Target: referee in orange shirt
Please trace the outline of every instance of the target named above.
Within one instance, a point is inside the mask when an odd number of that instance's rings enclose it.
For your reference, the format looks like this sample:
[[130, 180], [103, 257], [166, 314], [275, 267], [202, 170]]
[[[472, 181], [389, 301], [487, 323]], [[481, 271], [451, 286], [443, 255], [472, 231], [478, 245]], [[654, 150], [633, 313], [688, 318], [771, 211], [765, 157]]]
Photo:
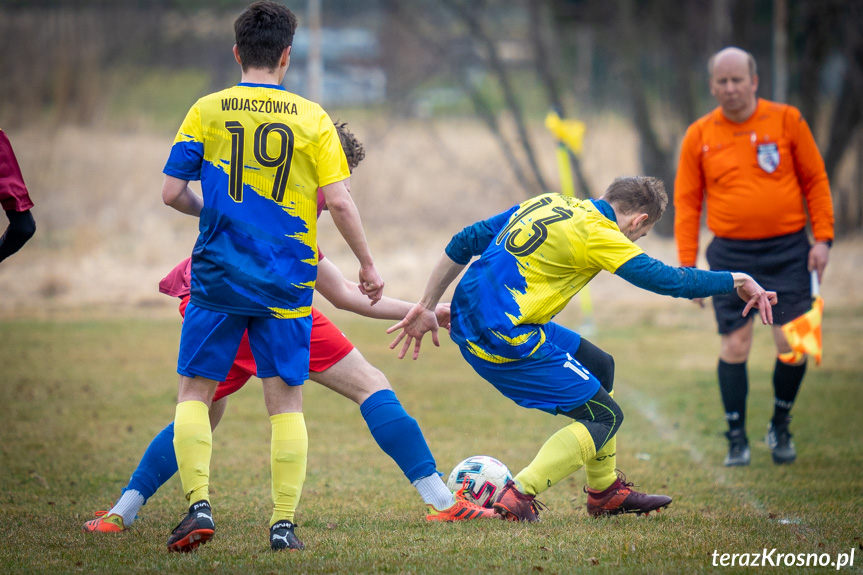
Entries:
[[[753, 55], [732, 46], [713, 55], [708, 62], [711, 92], [720, 106], [689, 126], [683, 141], [675, 185], [675, 234], [681, 266], [696, 266], [701, 214], [706, 201], [706, 224], [715, 237], [706, 249], [706, 258], [711, 270], [738, 270], [749, 274], [766, 289], [778, 292], [779, 302], [774, 308], [773, 336], [778, 351], [773, 376], [774, 410], [766, 438], [775, 464], [793, 463], [797, 454], [789, 432], [790, 412], [806, 371], [806, 356], [793, 353], [780, 328], [811, 308], [810, 270], [816, 270], [820, 280], [828, 261], [834, 233], [832, 200], [823, 161], [808, 126], [796, 107], [757, 98], [758, 78]], [[718, 380], [728, 426], [729, 453], [724, 462], [725, 466], [741, 466], [750, 464], [750, 449], [745, 427], [745, 417], [748, 388], [747, 360], [752, 346], [753, 322], [742, 314], [743, 302], [733, 294], [712, 297], [721, 342]], [[814, 243], [806, 231], [808, 209]]]

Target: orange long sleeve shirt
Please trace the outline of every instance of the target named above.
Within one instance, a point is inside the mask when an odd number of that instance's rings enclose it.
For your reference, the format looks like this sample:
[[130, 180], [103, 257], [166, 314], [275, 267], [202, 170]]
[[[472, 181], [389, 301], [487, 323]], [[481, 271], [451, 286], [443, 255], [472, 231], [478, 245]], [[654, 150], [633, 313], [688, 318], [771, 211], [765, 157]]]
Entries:
[[759, 99], [755, 111], [750, 118], [740, 124], [729, 121], [719, 107], [690, 125], [683, 140], [674, 191], [675, 231], [679, 260], [682, 266], [695, 266], [697, 258], [700, 220], [703, 204], [707, 201], [707, 226], [716, 236], [732, 239], [761, 239], [794, 233], [804, 228], [807, 222], [804, 200], [809, 212], [816, 242], [832, 240], [834, 219], [829, 184], [823, 161], [807, 124], [797, 109], [791, 106]]

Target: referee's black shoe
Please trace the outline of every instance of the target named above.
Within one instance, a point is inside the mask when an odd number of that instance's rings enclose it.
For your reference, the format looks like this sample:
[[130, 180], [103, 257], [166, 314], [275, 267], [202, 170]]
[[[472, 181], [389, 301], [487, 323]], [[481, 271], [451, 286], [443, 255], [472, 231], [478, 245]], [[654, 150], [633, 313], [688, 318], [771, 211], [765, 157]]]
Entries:
[[748, 439], [744, 429], [736, 429], [730, 431], [725, 434], [729, 442], [729, 450], [723, 464], [728, 467], [735, 466], [747, 466], [750, 464], [751, 456]]
[[791, 418], [789, 417], [779, 424], [772, 422], [768, 427], [768, 431], [765, 440], [771, 451], [773, 462], [778, 465], [793, 463], [796, 459], [796, 451], [792, 436], [788, 429]]

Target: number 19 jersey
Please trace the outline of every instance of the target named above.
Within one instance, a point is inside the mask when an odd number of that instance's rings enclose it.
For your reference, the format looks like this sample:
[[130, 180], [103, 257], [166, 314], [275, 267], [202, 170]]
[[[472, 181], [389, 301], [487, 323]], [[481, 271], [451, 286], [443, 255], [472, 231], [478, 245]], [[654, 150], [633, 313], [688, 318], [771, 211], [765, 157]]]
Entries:
[[190, 109], [174, 141], [164, 173], [182, 180], [201, 180], [204, 206], [200, 216], [199, 235], [192, 255], [191, 301], [202, 308], [225, 313], [282, 318], [309, 316], [316, 276], [316, 225], [318, 188], [350, 177], [347, 162], [332, 120], [319, 105], [289, 92], [279, 85], [242, 84], [201, 98]]

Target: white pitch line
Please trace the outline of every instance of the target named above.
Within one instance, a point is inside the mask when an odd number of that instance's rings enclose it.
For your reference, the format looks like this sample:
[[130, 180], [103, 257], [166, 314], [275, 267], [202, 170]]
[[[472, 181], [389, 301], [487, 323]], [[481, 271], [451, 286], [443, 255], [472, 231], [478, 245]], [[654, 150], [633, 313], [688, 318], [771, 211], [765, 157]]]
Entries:
[[[742, 498], [756, 510], [766, 515], [768, 511], [766, 505], [749, 490], [736, 487], [729, 484], [725, 469], [721, 465], [707, 460], [704, 454], [689, 442], [681, 439], [680, 435], [672, 426], [667, 423], [668, 418], [662, 416], [657, 407], [656, 401], [639, 391], [629, 387], [626, 392], [627, 396], [633, 398], [638, 410], [653, 426], [664, 441], [671, 442], [684, 447], [692, 461], [698, 465], [703, 471], [714, 478], [715, 484], [730, 490]], [[787, 520], [791, 522], [800, 523], [796, 518], [784, 518], [779, 521]]]

